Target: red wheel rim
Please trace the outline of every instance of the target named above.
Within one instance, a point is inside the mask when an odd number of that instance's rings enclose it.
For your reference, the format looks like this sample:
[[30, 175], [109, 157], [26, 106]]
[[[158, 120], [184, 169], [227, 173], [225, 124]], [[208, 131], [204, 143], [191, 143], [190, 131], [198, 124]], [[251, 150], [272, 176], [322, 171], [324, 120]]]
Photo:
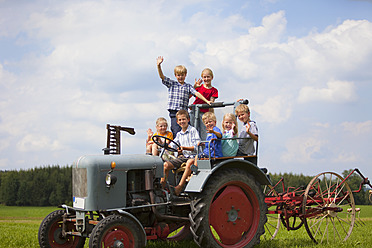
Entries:
[[[67, 237], [63, 237], [62, 234], [62, 220], [58, 221], [57, 221], [51, 226], [50, 231], [48, 234], [48, 237], [50, 241], [52, 247], [59, 248], [69, 248], [74, 247], [78, 244], [79, 240], [79, 237], [73, 236], [68, 235]], [[73, 230], [72, 228], [68, 228], [68, 230]]]
[[241, 182], [230, 182], [219, 189], [215, 195], [209, 211], [209, 223], [212, 229], [217, 233], [218, 237], [214, 236], [217, 242], [223, 247], [240, 247], [244, 246], [250, 242], [256, 233], [259, 224], [260, 216], [260, 209], [258, 200], [255, 194], [249, 186]]
[[130, 248], [134, 248], [135, 244], [134, 237], [131, 231], [128, 229], [122, 226], [115, 226], [108, 230], [104, 235], [102, 242], [104, 248], [107, 247], [120, 247], [119, 244], [121, 243], [123, 244], [125, 248], [129, 247]]

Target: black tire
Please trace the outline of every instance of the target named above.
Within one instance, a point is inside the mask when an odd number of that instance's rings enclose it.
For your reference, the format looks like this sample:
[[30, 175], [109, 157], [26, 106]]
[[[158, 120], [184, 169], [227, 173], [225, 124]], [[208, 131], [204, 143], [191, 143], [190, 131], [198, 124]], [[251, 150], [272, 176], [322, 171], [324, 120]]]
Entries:
[[115, 215], [110, 215], [99, 222], [93, 229], [90, 236], [89, 243], [89, 248], [114, 247], [118, 247], [141, 248], [145, 246], [146, 242], [146, 238], [141, 227], [139, 223], [129, 217], [125, 216]]
[[194, 240], [199, 246], [204, 248], [213, 247], [238, 248], [247, 247], [251, 247], [260, 242], [260, 237], [264, 232], [264, 226], [267, 220], [267, 207], [264, 200], [264, 195], [259, 184], [253, 177], [243, 170], [235, 169], [227, 169], [217, 173], [210, 178], [205, 187], [202, 193], [195, 195], [195, 199], [191, 202], [191, 213], [189, 214], [191, 225], [190, 229], [194, 236]]
[[[38, 235], [39, 244], [41, 248], [80, 248], [84, 247], [85, 241], [85, 237], [76, 236], [72, 236], [69, 235], [63, 238], [62, 234], [63, 216], [65, 214], [65, 210], [56, 210], [48, 215], [42, 222], [39, 228]], [[71, 222], [67, 222], [67, 227], [69, 231], [76, 231], [74, 224]]]

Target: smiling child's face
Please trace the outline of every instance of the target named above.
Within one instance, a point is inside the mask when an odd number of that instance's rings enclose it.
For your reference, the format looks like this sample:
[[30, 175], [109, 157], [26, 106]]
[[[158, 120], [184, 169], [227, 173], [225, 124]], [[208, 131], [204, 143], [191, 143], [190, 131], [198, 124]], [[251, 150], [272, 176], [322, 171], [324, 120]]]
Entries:
[[249, 119], [250, 114], [246, 112], [239, 112], [237, 116], [239, 120], [243, 122], [243, 123], [247, 123]]
[[211, 85], [211, 82], [213, 78], [211, 74], [210, 73], [206, 71], [207, 72], [203, 72], [202, 74], [202, 78], [203, 82], [207, 85]]
[[213, 129], [213, 127], [217, 126], [216, 125], [216, 121], [215, 121], [211, 119], [207, 119], [204, 123], [206, 127], [208, 130]]
[[175, 76], [178, 82], [182, 84], [185, 82], [186, 74], [175, 74]]
[[224, 123], [223, 121], [224, 129], [229, 130], [231, 130], [233, 127], [234, 121], [230, 118], [225, 118]]
[[161, 121], [156, 127], [157, 128], [157, 132], [161, 134], [165, 134], [168, 126], [167, 127], [167, 123], [165, 121]]
[[187, 129], [189, 120], [186, 115], [178, 115], [177, 118], [177, 123], [183, 130]]

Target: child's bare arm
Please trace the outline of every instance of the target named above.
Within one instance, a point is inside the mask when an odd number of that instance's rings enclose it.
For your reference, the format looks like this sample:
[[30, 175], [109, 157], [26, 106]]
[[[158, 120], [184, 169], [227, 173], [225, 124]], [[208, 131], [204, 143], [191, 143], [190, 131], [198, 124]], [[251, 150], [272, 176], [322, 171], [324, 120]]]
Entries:
[[246, 125], [246, 131], [249, 136], [255, 141], [257, 142], [258, 140], [258, 136], [252, 133], [251, 133], [249, 129], [250, 129], [250, 125], [248, 122]]
[[213, 133], [217, 136], [217, 138], [221, 139], [222, 138], [222, 134], [218, 132], [216, 132], [213, 130], [212, 129]]
[[218, 139], [222, 138], [222, 134], [213, 130], [213, 127], [206, 127], [207, 131], [207, 133], [212, 133], [216, 135]]
[[205, 102], [209, 105], [211, 105], [211, 101], [208, 101], [201, 93], [197, 92], [196, 92], [195, 96], [199, 98]]
[[[211, 97], [210, 100], [211, 103], [215, 102], [215, 99], [217, 98]], [[209, 112], [215, 113], [214, 112], [214, 108], [209, 108]]]
[[165, 77], [163, 73], [161, 68], [161, 64], [163, 61], [164, 60], [162, 56], [159, 56], [157, 59], [157, 67], [159, 76], [163, 81]]
[[181, 152], [184, 150], [189, 151], [194, 151], [195, 147], [194, 149], [194, 146], [189, 147], [181, 146], [181, 150], [180, 148]]

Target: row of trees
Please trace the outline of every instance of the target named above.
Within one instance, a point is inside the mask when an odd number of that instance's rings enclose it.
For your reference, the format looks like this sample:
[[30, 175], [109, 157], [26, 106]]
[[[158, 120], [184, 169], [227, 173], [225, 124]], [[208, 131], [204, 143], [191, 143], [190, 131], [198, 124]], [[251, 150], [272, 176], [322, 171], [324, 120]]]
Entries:
[[72, 203], [72, 167], [48, 166], [46, 167], [36, 168], [27, 170], [13, 171], [0, 171], [0, 203], [11, 206], [56, 206], [65, 203]]
[[[64, 203], [71, 205], [72, 199], [72, 167], [50, 166], [26, 170], [14, 171], [0, 171], [0, 204], [12, 206], [56, 206]], [[270, 174], [271, 179], [274, 184], [284, 177], [285, 189], [289, 187], [297, 188], [301, 187], [305, 188], [313, 177], [311, 176], [298, 175], [289, 173], [283, 174]], [[361, 192], [354, 195], [355, 201], [357, 205], [365, 205], [369, 204], [367, 188], [363, 188]], [[347, 181], [352, 190], [357, 190], [362, 179], [355, 172]], [[343, 177], [348, 176], [351, 170], [342, 172]], [[282, 191], [280, 184], [276, 189], [279, 193]]]

